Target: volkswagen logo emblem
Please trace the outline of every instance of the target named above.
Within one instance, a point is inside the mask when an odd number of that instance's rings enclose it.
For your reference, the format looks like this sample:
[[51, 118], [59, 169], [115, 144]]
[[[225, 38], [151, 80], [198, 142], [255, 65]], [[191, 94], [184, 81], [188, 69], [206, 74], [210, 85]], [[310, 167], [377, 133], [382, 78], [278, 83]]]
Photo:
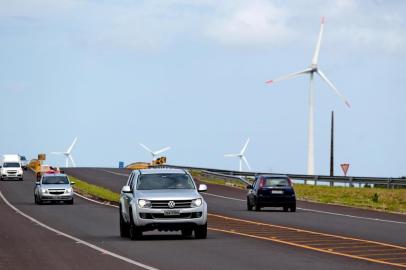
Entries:
[[168, 204], [169, 209], [170, 208], [174, 208], [176, 204], [175, 203], [174, 201], [169, 201]]

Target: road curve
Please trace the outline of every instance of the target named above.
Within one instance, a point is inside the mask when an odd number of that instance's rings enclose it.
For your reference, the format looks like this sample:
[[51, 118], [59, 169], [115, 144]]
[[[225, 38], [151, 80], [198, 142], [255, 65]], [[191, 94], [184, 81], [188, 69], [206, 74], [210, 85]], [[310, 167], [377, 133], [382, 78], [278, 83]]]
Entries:
[[[278, 243], [234, 235], [220, 232], [210, 231], [208, 239], [202, 240], [183, 239], [173, 234], [150, 233], [141, 241], [129, 241], [118, 236], [118, 213], [116, 208], [96, 204], [76, 197], [74, 205], [46, 205], [38, 206], [33, 203], [33, 193], [34, 177], [27, 174], [25, 182], [0, 182], [0, 190], [10, 203], [25, 213], [46, 224], [63, 232], [125, 257], [159, 269], [267, 269], [271, 267], [275, 269], [326, 269], [396, 269], [398, 268], [339, 256], [335, 256], [305, 249], [297, 248]], [[211, 211], [236, 215], [246, 212], [241, 207], [239, 202], [206, 196]], [[80, 178], [89, 182], [93, 179], [111, 179], [104, 180], [112, 183], [125, 181], [125, 177], [102, 171], [98, 169], [92, 169]], [[278, 215], [280, 220], [292, 213], [272, 212], [264, 212], [258, 217], [253, 216], [248, 218], [252, 220], [265, 218], [270, 215]], [[66, 254], [77, 252], [77, 248], [85, 248], [78, 245], [73, 247], [65, 248]], [[90, 269], [101, 268], [90, 264], [80, 269]], [[98, 260], [88, 256], [89, 260], [96, 264]], [[41, 264], [41, 256], [36, 258]], [[1, 228], [5, 221], [1, 219]], [[20, 241], [15, 241], [16, 245], [20, 245]], [[11, 211], [13, 215], [17, 215]]]

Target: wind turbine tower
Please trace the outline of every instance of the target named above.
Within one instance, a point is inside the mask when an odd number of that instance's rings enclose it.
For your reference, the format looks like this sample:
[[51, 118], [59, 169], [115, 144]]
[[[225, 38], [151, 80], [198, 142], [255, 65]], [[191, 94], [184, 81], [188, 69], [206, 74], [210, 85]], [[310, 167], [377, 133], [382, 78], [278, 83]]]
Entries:
[[325, 82], [344, 102], [348, 108], [350, 108], [350, 104], [347, 99], [343, 96], [333, 84], [320, 69], [318, 63], [319, 55], [325, 20], [322, 16], [320, 31], [311, 63], [309, 67], [303, 70], [280, 77], [276, 79], [267, 81], [266, 84], [273, 84], [273, 83], [293, 78], [302, 75], [309, 75], [310, 79], [309, 96], [308, 126], [308, 145], [307, 168], [307, 175], [314, 175], [315, 173], [314, 143], [314, 103], [315, 105], [314, 96], [314, 73], [318, 74]]

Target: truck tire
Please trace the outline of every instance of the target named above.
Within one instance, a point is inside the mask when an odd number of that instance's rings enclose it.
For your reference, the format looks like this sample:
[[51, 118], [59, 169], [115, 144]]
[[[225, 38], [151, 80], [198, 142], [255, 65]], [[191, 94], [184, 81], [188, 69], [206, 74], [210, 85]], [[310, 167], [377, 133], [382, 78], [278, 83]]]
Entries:
[[194, 228], [195, 238], [198, 239], [206, 239], [207, 237], [207, 223], [203, 225], [197, 225], [195, 229]]
[[137, 240], [141, 238], [142, 236], [142, 230], [137, 226], [134, 223], [132, 215], [132, 211], [130, 208], [130, 226], [129, 231], [130, 239], [133, 240]]
[[120, 237], [125, 238], [129, 237], [129, 228], [128, 224], [127, 224], [122, 216], [122, 213], [121, 208], [120, 206], [119, 219]]
[[188, 238], [192, 236], [193, 230], [188, 228], [186, 229], [182, 229], [181, 231], [183, 239], [184, 238]]

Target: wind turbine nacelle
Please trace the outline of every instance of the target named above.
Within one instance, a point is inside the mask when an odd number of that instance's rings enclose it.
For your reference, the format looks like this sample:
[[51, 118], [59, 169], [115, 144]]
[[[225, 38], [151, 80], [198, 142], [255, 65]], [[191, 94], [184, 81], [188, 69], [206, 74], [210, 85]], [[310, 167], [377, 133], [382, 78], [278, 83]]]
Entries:
[[38, 160], [42, 161], [46, 160], [46, 154], [42, 153], [41, 153], [39, 154], [38, 155]]

